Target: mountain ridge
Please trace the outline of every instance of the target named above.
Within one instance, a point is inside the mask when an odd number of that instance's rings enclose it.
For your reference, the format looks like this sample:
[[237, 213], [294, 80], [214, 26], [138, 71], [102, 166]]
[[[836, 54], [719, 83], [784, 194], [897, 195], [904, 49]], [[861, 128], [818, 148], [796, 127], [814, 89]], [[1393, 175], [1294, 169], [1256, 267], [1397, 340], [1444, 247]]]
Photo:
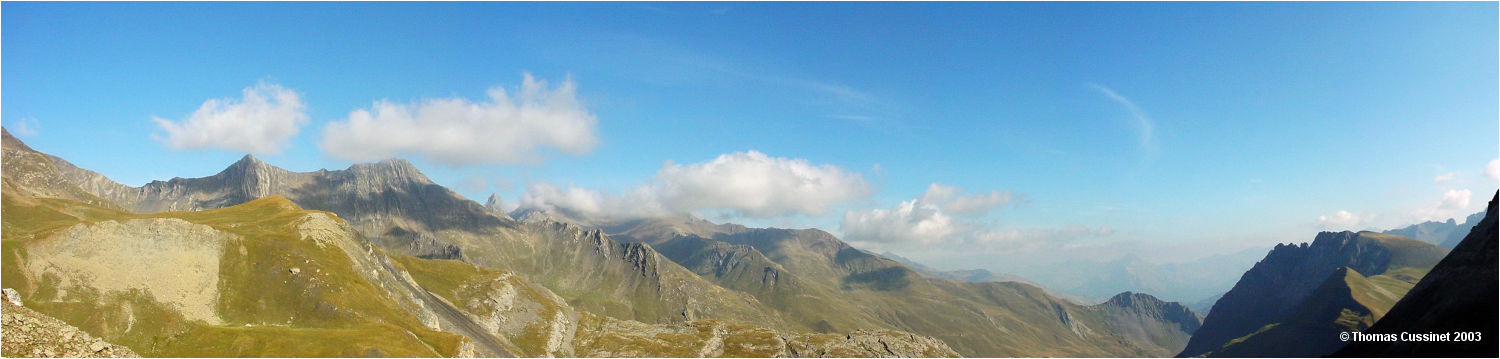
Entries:
[[1239, 282], [1216, 302], [1204, 320], [1203, 325], [1191, 339], [1179, 356], [1196, 356], [1217, 350], [1230, 341], [1253, 333], [1267, 325], [1283, 321], [1337, 269], [1347, 267], [1366, 276], [1380, 275], [1391, 269], [1407, 267], [1428, 268], [1437, 262], [1447, 251], [1437, 245], [1400, 236], [1370, 232], [1320, 232], [1311, 243], [1291, 244], [1279, 244], [1242, 276]]

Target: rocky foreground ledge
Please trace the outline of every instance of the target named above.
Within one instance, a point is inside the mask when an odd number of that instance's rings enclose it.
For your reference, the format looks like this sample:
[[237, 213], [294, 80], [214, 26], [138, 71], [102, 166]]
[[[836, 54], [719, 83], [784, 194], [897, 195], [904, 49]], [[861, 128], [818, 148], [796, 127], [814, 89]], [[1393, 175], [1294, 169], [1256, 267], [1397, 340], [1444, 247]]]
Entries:
[[16, 304], [19, 300], [14, 296], [14, 291], [6, 288], [4, 300], [0, 300], [0, 316], [4, 317], [0, 324], [0, 353], [5, 357], [73, 357], [84, 358], [107, 357], [140, 357], [129, 348], [108, 343], [59, 320]]

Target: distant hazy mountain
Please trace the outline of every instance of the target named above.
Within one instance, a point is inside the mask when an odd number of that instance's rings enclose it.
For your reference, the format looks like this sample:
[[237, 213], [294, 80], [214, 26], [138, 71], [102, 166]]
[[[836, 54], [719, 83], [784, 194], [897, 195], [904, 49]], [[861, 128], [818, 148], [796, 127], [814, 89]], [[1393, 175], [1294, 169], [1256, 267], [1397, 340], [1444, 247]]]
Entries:
[[1067, 265], [1045, 266], [1012, 269], [1008, 272], [1028, 279], [1050, 289], [1096, 303], [1107, 299], [1117, 293], [1128, 291], [1150, 293], [1163, 299], [1187, 303], [1223, 293], [1231, 287], [1243, 272], [1254, 264], [1268, 248], [1249, 248], [1233, 252], [1223, 253], [1186, 261], [1165, 263], [1148, 260], [1134, 254], [1127, 254], [1113, 259], [1072, 258]]
[[1221, 298], [1223, 297], [1223, 293], [1215, 295], [1192, 303], [1188, 306], [1196, 312], [1206, 316], [1210, 311], [1215, 303]]
[[1481, 211], [1468, 216], [1463, 223], [1459, 223], [1452, 219], [1443, 222], [1429, 221], [1397, 229], [1387, 230], [1382, 233], [1401, 235], [1435, 244], [1451, 249], [1455, 247], [1484, 216], [1485, 212]]
[[977, 269], [942, 271], [919, 263], [891, 252], [884, 252], [879, 256], [894, 260], [919, 272], [926, 275], [966, 282], [1021, 282], [1036, 285], [1036, 284], [1019, 276], [1003, 273], [996, 273], [983, 269]]
[[[1254, 333], [1257, 340], [1277, 343], [1278, 333], [1304, 321], [1317, 321], [1324, 328], [1333, 329], [1329, 315], [1338, 320], [1340, 311], [1331, 308], [1351, 308], [1356, 312], [1377, 312], [1371, 315], [1377, 317], [1393, 303], [1361, 296], [1367, 293], [1403, 290], [1399, 279], [1414, 279], [1441, 259], [1447, 250], [1432, 244], [1400, 236], [1370, 232], [1322, 232], [1310, 244], [1278, 245], [1243, 275], [1239, 282], [1215, 303], [1199, 329], [1180, 356], [1198, 356], [1219, 351], [1238, 339], [1242, 343]], [[1256, 351], [1263, 349], [1287, 349], [1288, 344], [1248, 346], [1243, 344], [1224, 355], [1258, 356], [1284, 354], [1271, 351]], [[1320, 356], [1328, 353], [1302, 352], [1286, 354], [1293, 356]], [[1374, 322], [1365, 315], [1356, 315], [1357, 321]], [[1274, 328], [1267, 325], [1278, 324], [1284, 329], [1264, 333]], [[1372, 289], [1367, 284], [1371, 282], [1385, 284]], [[1327, 348], [1310, 346], [1309, 351]]]
[[821, 331], [843, 331], [849, 328], [893, 328], [932, 336], [944, 341], [963, 355], [994, 356], [1162, 356], [1174, 353], [1198, 325], [1198, 317], [1184, 307], [1138, 294], [1133, 306], [1115, 302], [1086, 307], [1051, 295], [1036, 286], [1014, 282], [966, 282], [928, 275], [896, 261], [853, 248], [832, 235], [816, 229], [800, 230], [719, 225], [693, 218], [664, 218], [606, 224], [602, 227], [623, 240], [652, 244], [668, 257], [723, 287], [752, 294], [762, 302], [788, 315], [788, 319]]
[[1464, 238], [1385, 315], [1365, 332], [1376, 334], [1423, 333], [1481, 333], [1476, 341], [1416, 342], [1406, 341], [1384, 342], [1371, 341], [1350, 343], [1334, 355], [1345, 357], [1500, 357], [1500, 339], [1495, 338], [1499, 326], [1496, 319], [1500, 314], [1500, 274], [1496, 274], [1499, 249], [1497, 245], [1497, 203], [1500, 199], [1500, 192], [1488, 203], [1487, 210], [1482, 217]]

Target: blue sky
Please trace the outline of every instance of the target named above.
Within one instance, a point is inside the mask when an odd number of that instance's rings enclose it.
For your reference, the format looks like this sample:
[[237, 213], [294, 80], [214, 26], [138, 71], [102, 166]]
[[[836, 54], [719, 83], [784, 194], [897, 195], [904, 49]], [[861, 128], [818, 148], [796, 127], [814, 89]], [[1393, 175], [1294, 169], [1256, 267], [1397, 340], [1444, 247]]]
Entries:
[[[537, 107], [566, 121], [473, 114], [471, 120], [520, 121], [523, 136], [500, 136], [477, 146], [440, 149], [447, 142], [390, 146], [435, 180], [481, 202], [493, 191], [514, 205], [526, 198], [561, 206], [583, 197], [599, 203], [641, 203], [752, 225], [825, 228], [866, 249], [890, 250], [941, 266], [1001, 269], [1135, 253], [1158, 261], [1182, 260], [1284, 242], [1309, 241], [1318, 230], [1384, 228], [1478, 212], [1496, 189], [1498, 117], [1496, 3], [611, 3], [431, 4], [289, 3], [4, 3], [1, 121], [30, 145], [135, 187], [151, 180], [212, 175], [248, 151], [172, 141], [157, 118], [182, 125], [212, 98], [243, 104], [246, 89], [295, 93], [293, 134], [256, 156], [289, 170], [341, 169], [354, 162], [352, 153], [381, 157], [357, 136], [337, 155], [324, 146], [330, 123], [349, 123], [354, 111], [376, 112], [377, 100], [411, 111], [429, 103], [485, 104], [496, 86], [519, 99], [526, 73], [545, 83]], [[701, 185], [749, 166], [792, 177], [811, 190], [766, 198]], [[958, 191], [947, 200], [928, 195], [934, 183]], [[495, 155], [495, 149], [514, 149], [524, 160]], [[558, 123], [582, 126], [565, 133]]]

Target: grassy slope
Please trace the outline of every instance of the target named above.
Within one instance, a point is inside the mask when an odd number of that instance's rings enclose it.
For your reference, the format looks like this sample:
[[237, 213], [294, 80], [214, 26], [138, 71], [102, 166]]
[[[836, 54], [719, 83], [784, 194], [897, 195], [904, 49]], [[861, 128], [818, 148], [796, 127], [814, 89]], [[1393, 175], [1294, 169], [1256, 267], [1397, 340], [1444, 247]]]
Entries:
[[1380, 275], [1366, 277], [1351, 269], [1346, 268], [1336, 273], [1302, 303], [1289, 320], [1265, 326], [1253, 333], [1226, 343], [1223, 347], [1209, 354], [1210, 357], [1276, 357], [1289, 356], [1314, 357], [1327, 355], [1341, 347], [1345, 343], [1338, 339], [1339, 332], [1363, 331], [1384, 315], [1428, 270], [1419, 268], [1403, 267], [1388, 270]]
[[[295, 229], [296, 221], [307, 213], [284, 199], [268, 198], [225, 209], [196, 212], [174, 212], [140, 215], [106, 209], [68, 200], [22, 198], [5, 193], [4, 198], [3, 279], [7, 287], [15, 287], [27, 300], [28, 306], [111, 341], [130, 347], [145, 356], [452, 356], [457, 354], [463, 338], [452, 334], [430, 330], [357, 273], [352, 273], [350, 259], [333, 246], [321, 248], [300, 238]], [[26, 243], [45, 239], [48, 234], [74, 224], [135, 218], [178, 218], [236, 234], [243, 238], [226, 245], [220, 264], [220, 290], [217, 310], [227, 324], [219, 326], [188, 320], [142, 293], [102, 293], [72, 290], [67, 297], [58, 297], [54, 279], [27, 277], [20, 267], [26, 258]], [[289, 268], [299, 267], [301, 275], [291, 275]]]
[[[964, 283], [924, 277], [896, 262], [847, 247], [828, 234], [811, 230], [754, 229], [704, 240], [688, 236], [661, 242], [662, 252], [723, 287], [750, 293], [800, 324], [817, 330], [839, 332], [857, 329], [891, 328], [937, 337], [965, 356], [1166, 356], [1174, 353], [1143, 351], [1111, 335], [1102, 310], [1073, 304], [1050, 296], [1037, 287], [1019, 283]], [[777, 285], [768, 287], [763, 271], [782, 269]], [[748, 252], [738, 246], [752, 247]]]

